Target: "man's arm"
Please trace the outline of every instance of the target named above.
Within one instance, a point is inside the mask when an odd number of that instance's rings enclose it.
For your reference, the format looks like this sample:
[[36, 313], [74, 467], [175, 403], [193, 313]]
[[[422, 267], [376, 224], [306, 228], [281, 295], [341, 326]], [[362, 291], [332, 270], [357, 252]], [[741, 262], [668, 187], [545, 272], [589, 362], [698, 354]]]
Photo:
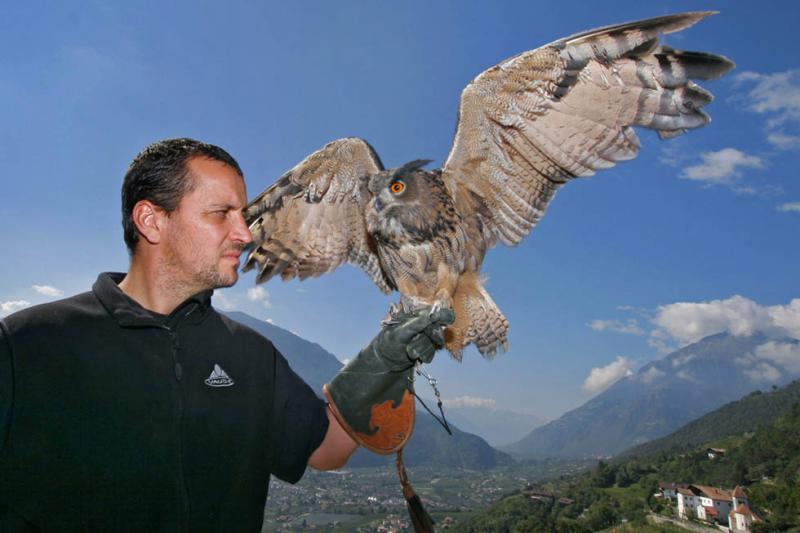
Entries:
[[312, 454], [308, 461], [308, 465], [317, 470], [332, 470], [341, 468], [355, 451], [358, 445], [346, 432], [328, 407], [327, 412], [329, 424], [325, 437], [321, 444]]

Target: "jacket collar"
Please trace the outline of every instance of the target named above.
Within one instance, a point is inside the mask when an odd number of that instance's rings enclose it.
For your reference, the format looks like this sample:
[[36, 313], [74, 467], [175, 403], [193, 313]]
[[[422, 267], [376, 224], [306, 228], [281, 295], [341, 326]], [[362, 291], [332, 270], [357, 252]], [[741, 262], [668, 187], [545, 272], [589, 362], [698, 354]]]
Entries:
[[211, 297], [214, 290], [207, 290], [193, 295], [176, 307], [169, 316], [158, 314], [146, 309], [123, 292], [118, 285], [127, 274], [123, 273], [104, 272], [100, 274], [91, 289], [111, 316], [123, 327], [151, 326], [156, 327], [173, 326], [185, 319], [193, 322], [202, 320], [211, 308]]

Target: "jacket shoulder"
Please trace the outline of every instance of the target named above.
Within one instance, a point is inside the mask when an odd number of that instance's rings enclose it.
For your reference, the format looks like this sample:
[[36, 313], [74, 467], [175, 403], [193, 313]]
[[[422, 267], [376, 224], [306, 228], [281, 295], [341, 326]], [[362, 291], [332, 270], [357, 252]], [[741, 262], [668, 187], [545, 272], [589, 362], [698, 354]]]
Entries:
[[76, 319], [84, 319], [91, 320], [103, 315], [107, 315], [106, 311], [92, 292], [87, 292], [56, 301], [37, 305], [23, 309], [4, 318], [3, 320], [9, 333], [13, 333], [31, 328], [56, 327], [67, 324], [74, 324]]

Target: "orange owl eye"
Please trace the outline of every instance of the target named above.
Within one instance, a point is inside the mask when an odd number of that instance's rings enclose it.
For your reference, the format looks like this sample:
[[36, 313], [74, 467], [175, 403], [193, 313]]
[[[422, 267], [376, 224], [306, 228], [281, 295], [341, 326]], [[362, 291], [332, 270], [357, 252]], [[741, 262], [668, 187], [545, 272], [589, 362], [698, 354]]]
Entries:
[[392, 193], [397, 194], [403, 192], [405, 188], [405, 184], [401, 181], [393, 181], [390, 185], [389, 189]]

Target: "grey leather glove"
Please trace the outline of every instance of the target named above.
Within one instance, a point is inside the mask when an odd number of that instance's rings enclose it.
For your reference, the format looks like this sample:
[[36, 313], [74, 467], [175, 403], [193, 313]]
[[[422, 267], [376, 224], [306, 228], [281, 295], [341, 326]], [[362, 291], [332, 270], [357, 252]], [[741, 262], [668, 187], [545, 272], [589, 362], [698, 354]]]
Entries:
[[444, 345], [443, 328], [454, 321], [454, 313], [448, 309], [440, 309], [433, 313], [427, 307], [413, 312], [397, 314], [384, 324], [378, 335], [324, 387], [324, 391], [339, 422], [358, 443], [378, 453], [386, 454], [398, 451], [410, 435], [414, 422], [413, 369], [417, 361], [430, 362], [436, 351]]

